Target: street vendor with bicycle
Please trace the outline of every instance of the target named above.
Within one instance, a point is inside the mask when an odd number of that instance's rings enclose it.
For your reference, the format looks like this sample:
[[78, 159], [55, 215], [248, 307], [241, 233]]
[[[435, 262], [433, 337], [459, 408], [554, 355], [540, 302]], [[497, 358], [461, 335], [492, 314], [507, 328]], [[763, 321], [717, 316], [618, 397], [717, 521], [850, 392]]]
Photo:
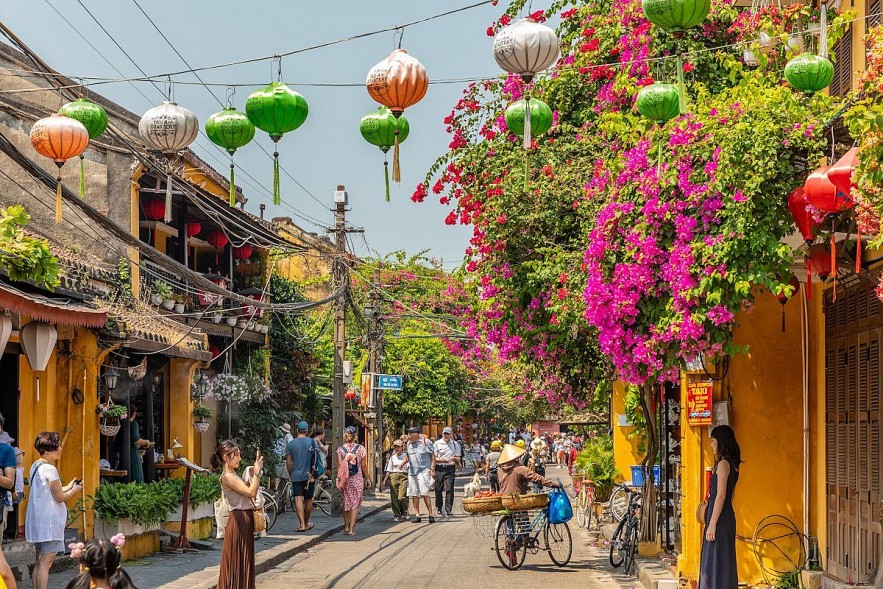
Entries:
[[520, 463], [519, 459], [525, 454], [526, 450], [515, 445], [508, 444], [503, 447], [498, 463], [499, 492], [504, 495], [513, 493], [524, 494], [528, 492], [530, 483], [556, 488], [560, 487], [559, 483], [546, 478]]

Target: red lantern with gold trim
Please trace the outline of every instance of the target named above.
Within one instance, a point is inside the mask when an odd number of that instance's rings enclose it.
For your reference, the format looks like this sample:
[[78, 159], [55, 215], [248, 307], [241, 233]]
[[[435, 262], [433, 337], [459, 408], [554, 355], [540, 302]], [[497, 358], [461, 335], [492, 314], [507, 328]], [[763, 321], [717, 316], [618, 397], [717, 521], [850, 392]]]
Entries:
[[803, 187], [797, 187], [788, 195], [787, 205], [799, 232], [807, 243], [811, 243], [814, 239], [818, 226], [807, 207], [807, 202], [805, 192]]

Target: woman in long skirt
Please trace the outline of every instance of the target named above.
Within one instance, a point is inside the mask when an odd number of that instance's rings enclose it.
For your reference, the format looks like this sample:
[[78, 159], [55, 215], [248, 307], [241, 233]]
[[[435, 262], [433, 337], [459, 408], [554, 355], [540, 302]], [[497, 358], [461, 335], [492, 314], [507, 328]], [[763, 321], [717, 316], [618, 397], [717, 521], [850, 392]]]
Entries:
[[739, 467], [741, 463], [741, 453], [732, 428], [726, 425], [721, 425], [714, 428], [711, 433], [711, 443], [716, 462], [715, 471], [711, 478], [709, 489], [709, 502], [706, 514], [706, 526], [701, 558], [699, 589], [737, 589], [738, 579], [736, 564], [736, 523], [732, 500], [735, 487], [739, 477]]
[[223, 465], [223, 472], [220, 478], [221, 487], [230, 509], [229, 516], [225, 530], [217, 589], [255, 589], [255, 569], [253, 500], [258, 494], [263, 465], [263, 458], [258, 450], [253, 469], [254, 473], [248, 485], [235, 473], [241, 462], [241, 450], [233, 441], [227, 440], [219, 444], [216, 453], [212, 457], [212, 464], [216, 469]]
[[349, 474], [345, 486], [341, 489], [343, 506], [344, 535], [355, 536], [354, 528], [358, 518], [359, 508], [362, 502], [363, 494], [366, 484], [370, 487], [370, 482], [364, 474], [367, 470], [367, 452], [363, 446], [357, 443], [356, 429], [351, 426], [346, 428], [344, 436], [345, 443], [337, 449], [338, 457], [338, 468], [348, 468]]

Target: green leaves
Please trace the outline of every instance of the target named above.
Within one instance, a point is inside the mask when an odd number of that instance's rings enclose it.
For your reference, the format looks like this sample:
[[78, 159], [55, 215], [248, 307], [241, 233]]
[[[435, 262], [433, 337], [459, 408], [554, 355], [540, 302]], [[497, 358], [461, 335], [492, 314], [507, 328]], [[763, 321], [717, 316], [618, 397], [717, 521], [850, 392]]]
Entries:
[[31, 281], [53, 290], [59, 283], [58, 276], [59, 270], [57, 258], [51, 253], [47, 241], [31, 237], [20, 231], [30, 220], [30, 216], [21, 205], [15, 205], [0, 209], [0, 268], [4, 269], [11, 279], [19, 281]]

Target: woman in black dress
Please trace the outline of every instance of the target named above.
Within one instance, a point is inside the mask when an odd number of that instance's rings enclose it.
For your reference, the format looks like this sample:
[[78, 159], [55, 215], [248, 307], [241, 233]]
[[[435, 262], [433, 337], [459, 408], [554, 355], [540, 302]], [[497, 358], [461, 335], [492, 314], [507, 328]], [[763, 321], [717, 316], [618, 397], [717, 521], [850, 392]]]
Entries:
[[706, 512], [705, 533], [701, 557], [699, 589], [737, 589], [738, 583], [735, 542], [736, 538], [736, 524], [732, 501], [734, 489], [739, 477], [739, 467], [741, 463], [741, 453], [732, 428], [726, 425], [721, 425], [714, 428], [711, 433], [711, 444], [715, 455], [716, 467], [710, 483], [708, 508]]

